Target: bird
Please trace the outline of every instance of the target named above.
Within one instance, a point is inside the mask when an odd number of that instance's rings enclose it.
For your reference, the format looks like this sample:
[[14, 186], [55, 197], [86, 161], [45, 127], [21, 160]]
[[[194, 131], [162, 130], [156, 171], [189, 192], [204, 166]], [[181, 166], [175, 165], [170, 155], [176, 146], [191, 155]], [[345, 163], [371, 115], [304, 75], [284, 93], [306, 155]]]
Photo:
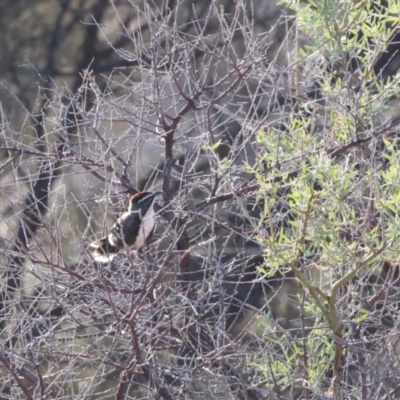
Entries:
[[101, 239], [91, 243], [90, 246], [95, 248], [93, 254], [94, 260], [103, 263], [107, 263], [111, 261], [119, 251], [125, 247], [131, 248], [132, 250], [139, 251], [144, 247], [146, 240], [150, 238], [155, 227], [154, 207], [155, 198], [163, 192], [154, 192], [144, 191], [135, 194], [130, 198], [128, 211], [122, 214], [114, 224], [111, 229], [108, 235]]

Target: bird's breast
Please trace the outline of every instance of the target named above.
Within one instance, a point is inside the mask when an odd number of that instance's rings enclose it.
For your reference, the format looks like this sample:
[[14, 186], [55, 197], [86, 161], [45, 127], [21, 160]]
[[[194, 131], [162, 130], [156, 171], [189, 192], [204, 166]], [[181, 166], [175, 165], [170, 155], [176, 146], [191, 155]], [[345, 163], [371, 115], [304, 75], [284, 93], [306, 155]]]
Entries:
[[135, 242], [132, 247], [135, 250], [140, 250], [145, 244], [145, 242], [147, 238], [151, 233], [154, 228], [155, 224], [154, 212], [152, 208], [147, 211], [147, 212], [142, 219], [142, 222]]

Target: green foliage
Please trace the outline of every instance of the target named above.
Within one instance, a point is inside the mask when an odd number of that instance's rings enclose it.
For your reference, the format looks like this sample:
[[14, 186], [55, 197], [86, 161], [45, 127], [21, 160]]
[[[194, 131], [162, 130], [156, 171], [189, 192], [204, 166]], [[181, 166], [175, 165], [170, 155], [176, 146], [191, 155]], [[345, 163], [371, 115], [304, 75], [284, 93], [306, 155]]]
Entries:
[[[305, 290], [306, 300], [302, 310], [314, 318], [314, 323], [302, 345], [294, 341], [289, 348], [282, 349], [287, 363], [276, 361], [269, 370], [263, 368], [263, 375], [290, 376], [302, 360], [307, 359], [307, 366], [302, 373], [313, 392], [322, 391], [321, 378], [327, 369], [333, 370], [331, 389], [337, 397], [343, 388], [343, 369], [344, 345], [354, 333], [354, 326], [361, 326], [369, 321], [370, 310], [356, 305], [365, 302], [365, 293], [352, 293], [352, 300], [345, 297], [360, 274], [371, 277], [378, 272], [383, 262], [394, 263], [398, 260], [400, 185], [400, 153], [398, 142], [385, 133], [384, 125], [390, 118], [387, 113], [390, 102], [400, 96], [399, 76], [384, 80], [374, 74], [374, 65], [392, 37], [399, 20], [400, 1], [392, 2], [388, 8], [379, 7], [373, 1], [335, 1], [331, 0], [287, 1], [280, 2], [295, 12], [296, 36], [307, 43], [294, 49], [293, 73], [297, 75], [296, 88], [299, 111], [293, 110], [282, 129], [266, 127], [257, 133], [257, 164], [251, 167], [260, 186], [259, 199], [263, 201], [262, 226], [268, 226], [256, 236], [263, 249], [268, 267], [261, 270], [266, 276], [271, 276], [284, 266], [289, 268]], [[307, 96], [308, 84], [315, 83], [315, 79], [319, 80], [319, 100], [311, 104]], [[275, 216], [278, 203], [287, 210], [287, 218], [285, 222]], [[313, 81], [306, 80], [312, 70]], [[345, 332], [350, 319], [352, 328]]]

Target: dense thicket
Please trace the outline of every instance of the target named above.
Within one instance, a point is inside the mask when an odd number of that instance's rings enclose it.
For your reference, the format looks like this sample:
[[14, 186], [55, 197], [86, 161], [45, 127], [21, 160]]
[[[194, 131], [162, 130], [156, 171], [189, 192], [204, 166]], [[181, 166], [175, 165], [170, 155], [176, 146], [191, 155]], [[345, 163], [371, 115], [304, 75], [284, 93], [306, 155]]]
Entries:
[[[0, 320], [0, 389], [2, 398], [78, 398], [250, 399], [399, 398], [398, 347], [398, 202], [399, 198], [398, 101], [398, 2], [300, 1], [205, 2], [51, 1], [2, 2], [0, 58], [1, 127], [0, 132], [1, 251]], [[88, 244], [103, 235], [127, 206], [129, 195], [142, 190], [162, 190], [162, 199], [156, 204], [158, 227], [143, 253], [124, 251], [109, 264], [95, 263]]]

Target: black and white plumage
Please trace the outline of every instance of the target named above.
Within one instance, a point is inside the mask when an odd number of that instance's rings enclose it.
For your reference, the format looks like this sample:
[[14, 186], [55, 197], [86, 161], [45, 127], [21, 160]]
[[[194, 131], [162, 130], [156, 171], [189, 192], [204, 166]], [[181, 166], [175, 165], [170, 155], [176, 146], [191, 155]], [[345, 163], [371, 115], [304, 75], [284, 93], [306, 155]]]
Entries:
[[133, 250], [139, 251], [145, 244], [147, 239], [152, 235], [155, 225], [154, 210], [153, 208], [156, 196], [162, 192], [140, 192], [131, 197], [128, 211], [120, 216], [111, 229], [109, 234], [105, 237], [92, 243], [90, 247], [95, 247], [93, 254], [96, 261], [105, 263], [111, 261], [118, 252], [125, 247], [129, 247]]

